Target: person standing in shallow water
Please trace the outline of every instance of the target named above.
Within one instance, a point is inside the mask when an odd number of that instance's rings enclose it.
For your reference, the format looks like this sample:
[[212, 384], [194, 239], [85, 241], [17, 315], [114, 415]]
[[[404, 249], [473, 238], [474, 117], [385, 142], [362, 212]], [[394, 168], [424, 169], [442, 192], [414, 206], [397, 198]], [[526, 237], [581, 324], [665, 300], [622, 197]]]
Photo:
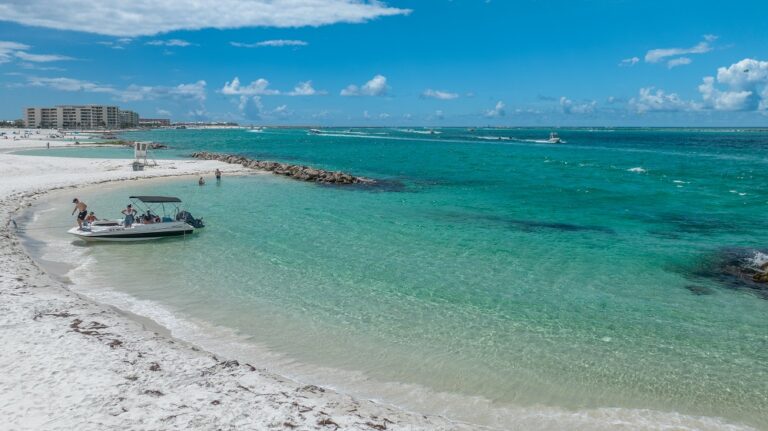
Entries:
[[215, 171], [215, 177], [217, 181], [217, 182], [221, 180], [221, 171], [217, 168]]
[[131, 227], [135, 220], [136, 211], [133, 209], [131, 204], [128, 204], [126, 208], [120, 212], [125, 216], [124, 219], [124, 226], [127, 227]]
[[199, 186], [201, 186], [205, 185], [205, 179], [204, 181], [203, 177], [200, 177], [198, 182]]
[[72, 212], [73, 216], [78, 211], [77, 221], [78, 225], [78, 229], [82, 230], [83, 221], [84, 221], [87, 215], [87, 204], [81, 201], [80, 202], [78, 198], [74, 198], [72, 202], [76, 205]]

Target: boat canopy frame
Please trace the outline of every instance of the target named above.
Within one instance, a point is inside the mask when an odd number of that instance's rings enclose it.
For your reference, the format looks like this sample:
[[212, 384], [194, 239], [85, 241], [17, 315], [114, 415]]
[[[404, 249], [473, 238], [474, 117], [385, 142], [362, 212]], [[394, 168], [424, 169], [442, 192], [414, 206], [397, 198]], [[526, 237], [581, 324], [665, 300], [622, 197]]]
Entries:
[[[179, 198], [168, 196], [129, 196], [133, 206], [142, 210], [139, 215], [149, 212], [157, 216], [170, 217], [175, 220], [177, 216], [182, 210], [181, 206], [182, 202]], [[173, 208], [170, 211], [166, 210], [166, 203]], [[158, 207], [163, 212], [159, 215]]]

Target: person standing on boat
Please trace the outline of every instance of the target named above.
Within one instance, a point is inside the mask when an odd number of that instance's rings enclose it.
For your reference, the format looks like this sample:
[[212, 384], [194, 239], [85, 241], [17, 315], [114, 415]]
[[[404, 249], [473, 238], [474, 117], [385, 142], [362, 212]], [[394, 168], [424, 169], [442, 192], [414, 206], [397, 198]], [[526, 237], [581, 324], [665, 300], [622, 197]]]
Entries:
[[73, 216], [78, 211], [77, 221], [79, 230], [82, 230], [83, 222], [87, 215], [87, 205], [83, 202], [79, 201], [79, 198], [73, 199], [73, 204], [75, 204], [75, 207], [72, 212]]
[[124, 225], [125, 227], [129, 227], [134, 223], [136, 211], [133, 209], [131, 204], [128, 204], [126, 208], [120, 212], [125, 215], [124, 221]]
[[221, 180], [221, 171], [217, 168], [215, 171], [215, 177], [217, 181], [217, 182]]

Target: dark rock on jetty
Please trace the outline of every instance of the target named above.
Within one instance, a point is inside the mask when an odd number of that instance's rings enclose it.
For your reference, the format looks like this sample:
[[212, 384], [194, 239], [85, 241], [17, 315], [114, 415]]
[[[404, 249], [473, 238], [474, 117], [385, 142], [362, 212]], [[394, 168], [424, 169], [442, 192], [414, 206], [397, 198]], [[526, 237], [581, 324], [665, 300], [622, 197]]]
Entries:
[[347, 184], [357, 184], [372, 185], [377, 184], [377, 181], [367, 178], [354, 176], [343, 172], [333, 171], [328, 171], [307, 166], [293, 165], [269, 161], [256, 160], [241, 156], [204, 152], [196, 152], [191, 155], [194, 158], [206, 160], [216, 160], [232, 164], [239, 164], [247, 168], [272, 172], [277, 175], [282, 175], [299, 180], [311, 182], [342, 185]]
[[768, 250], [760, 250], [741, 248], [728, 248], [720, 250], [713, 256], [703, 262], [702, 266], [695, 271], [694, 275], [716, 280], [726, 287], [736, 289], [743, 289], [754, 293], [763, 298], [768, 300], [768, 262], [758, 257], [768, 254]]

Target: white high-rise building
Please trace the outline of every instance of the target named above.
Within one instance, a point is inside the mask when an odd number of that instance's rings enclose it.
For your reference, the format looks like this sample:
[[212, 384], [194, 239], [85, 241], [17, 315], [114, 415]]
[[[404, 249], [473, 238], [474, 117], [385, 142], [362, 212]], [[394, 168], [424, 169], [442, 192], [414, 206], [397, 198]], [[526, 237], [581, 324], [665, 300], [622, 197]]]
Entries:
[[120, 127], [120, 111], [117, 106], [97, 105], [61, 105], [53, 107], [29, 107], [24, 109], [23, 116], [25, 127], [32, 128], [77, 129], [115, 129]]

